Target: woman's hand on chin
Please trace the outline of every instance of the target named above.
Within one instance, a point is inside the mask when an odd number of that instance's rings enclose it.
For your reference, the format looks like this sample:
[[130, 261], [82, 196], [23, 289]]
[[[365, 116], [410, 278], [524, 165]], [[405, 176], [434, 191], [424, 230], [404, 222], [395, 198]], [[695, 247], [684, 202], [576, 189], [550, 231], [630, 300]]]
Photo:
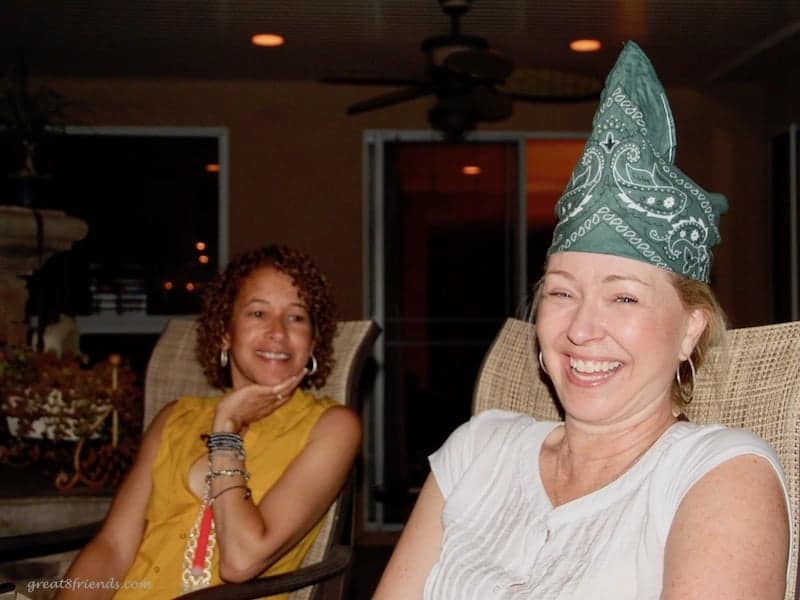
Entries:
[[212, 431], [219, 432], [231, 432], [243, 435], [248, 425], [269, 415], [289, 400], [295, 390], [307, 373], [307, 368], [275, 385], [268, 385], [250, 384], [235, 390], [223, 398], [217, 406]]

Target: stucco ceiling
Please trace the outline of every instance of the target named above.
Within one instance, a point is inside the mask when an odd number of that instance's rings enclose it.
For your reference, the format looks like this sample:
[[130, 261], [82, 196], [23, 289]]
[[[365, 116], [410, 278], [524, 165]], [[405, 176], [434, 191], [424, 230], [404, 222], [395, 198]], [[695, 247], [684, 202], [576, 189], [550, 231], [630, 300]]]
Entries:
[[[3, 0], [0, 50], [10, 65], [17, 49], [23, 47], [33, 76], [123, 77], [130, 78], [304, 79], [349, 75], [413, 77], [422, 74], [424, 62], [419, 45], [422, 38], [447, 32], [448, 21], [435, 0], [81, 0]], [[511, 58], [518, 69], [545, 67], [563, 69], [602, 78], [625, 39], [634, 39], [648, 52], [665, 84], [698, 85], [733, 79], [777, 77], [794, 67], [800, 54], [800, 0], [476, 0], [462, 22], [463, 32], [485, 36], [493, 47]], [[287, 38], [286, 46], [276, 49], [255, 48], [249, 42], [250, 34], [263, 31], [279, 32]], [[568, 50], [567, 43], [576, 37], [596, 37], [605, 44], [602, 52], [581, 56]]]

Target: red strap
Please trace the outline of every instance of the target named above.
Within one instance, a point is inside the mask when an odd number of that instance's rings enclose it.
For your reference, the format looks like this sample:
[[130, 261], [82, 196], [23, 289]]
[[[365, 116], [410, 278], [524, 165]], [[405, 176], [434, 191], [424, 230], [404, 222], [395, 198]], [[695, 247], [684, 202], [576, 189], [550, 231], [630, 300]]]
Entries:
[[205, 566], [205, 558], [212, 521], [213, 512], [210, 505], [206, 505], [204, 508], [198, 534], [195, 552], [192, 564], [192, 575], [197, 576], [203, 573]]

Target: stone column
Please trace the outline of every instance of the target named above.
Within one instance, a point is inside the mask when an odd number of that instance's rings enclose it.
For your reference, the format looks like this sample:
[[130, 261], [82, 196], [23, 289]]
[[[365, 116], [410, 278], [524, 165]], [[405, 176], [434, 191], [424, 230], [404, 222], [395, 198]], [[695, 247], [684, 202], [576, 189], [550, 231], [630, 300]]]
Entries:
[[[37, 243], [37, 222], [34, 211], [25, 207], [0, 205], [0, 344], [23, 344], [26, 338], [25, 307], [28, 297], [26, 282], [21, 277], [32, 274], [39, 266], [39, 259]], [[42, 264], [55, 253], [69, 250], [74, 242], [84, 238], [88, 232], [88, 225], [82, 220], [68, 216], [63, 211], [47, 210], [38, 210], [42, 220], [43, 247]]]

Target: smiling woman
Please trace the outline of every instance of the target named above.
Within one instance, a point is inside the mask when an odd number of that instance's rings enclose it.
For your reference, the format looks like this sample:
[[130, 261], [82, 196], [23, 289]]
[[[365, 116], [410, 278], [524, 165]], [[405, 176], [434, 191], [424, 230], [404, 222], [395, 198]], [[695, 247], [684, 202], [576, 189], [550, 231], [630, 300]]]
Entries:
[[704, 310], [686, 310], [667, 272], [641, 262], [615, 256], [582, 252], [555, 253], [549, 260], [537, 316], [537, 338], [543, 354], [543, 362], [565, 408], [575, 419], [597, 422], [629, 418], [638, 411], [655, 410], [659, 403], [671, 401], [670, 385], [674, 376], [676, 356], [681, 362], [688, 360], [708, 320]]
[[[232, 374], [220, 360], [220, 353], [229, 351], [231, 327], [235, 324], [236, 311], [241, 309], [241, 303], [267, 299], [252, 295], [264, 287], [259, 278], [250, 277], [256, 273], [272, 271], [274, 280], [281, 283], [284, 294], [283, 303], [292, 304], [294, 308], [306, 313], [313, 340], [313, 353], [309, 351], [310, 366], [317, 365], [314, 373], [307, 373], [300, 387], [321, 386], [330, 372], [332, 365], [332, 340], [336, 325], [334, 301], [326, 279], [307, 255], [282, 246], [270, 246], [241, 255], [229, 265], [224, 274], [211, 282], [204, 298], [203, 312], [199, 323], [198, 356], [208, 378], [213, 385], [220, 388], [230, 386]], [[268, 303], [261, 302], [258, 307], [264, 308]], [[293, 290], [286, 289], [287, 279]], [[266, 294], [272, 294], [272, 290], [266, 290]]]
[[232, 384], [236, 388], [252, 383], [264, 385], [274, 385], [303, 370], [313, 354], [313, 335], [308, 307], [301, 299], [290, 277], [272, 267], [262, 267], [255, 270], [244, 283], [234, 303], [229, 333], [223, 337], [222, 352], [229, 354]]
[[[263, 574], [282, 573], [297, 568], [317, 535], [319, 522], [345, 480], [360, 441], [360, 421], [354, 413], [329, 398], [315, 398], [306, 388], [322, 386], [331, 368], [334, 306], [329, 284], [309, 256], [282, 246], [270, 246], [238, 256], [207, 286], [198, 331], [198, 355], [211, 384], [227, 392], [220, 398], [183, 397], [166, 406], [155, 418], [146, 433], [136, 463], [118, 493], [101, 531], [75, 560], [66, 577], [99, 580], [115, 579], [123, 583], [115, 598], [166, 598], [226, 581], [244, 581]], [[124, 582], [149, 581], [146, 593]], [[96, 590], [95, 598], [109, 597], [114, 590]], [[63, 591], [59, 597], [68, 598], [72, 592]], [[83, 589], [80, 598], [90, 597]]]
[[538, 421], [527, 415], [497, 410], [484, 411], [457, 429], [430, 459], [431, 472], [374, 597], [378, 600], [420, 598], [612, 598], [626, 600], [696, 598], [777, 600], [784, 597], [791, 526], [786, 479], [775, 451], [751, 432], [689, 422], [680, 413], [680, 404], [690, 401], [694, 367], [718, 333], [723, 319], [708, 286], [713, 248], [719, 241], [718, 221], [728, 204], [723, 196], [704, 191], [674, 165], [675, 137], [669, 103], [648, 59], [634, 43], [628, 43], [607, 79], [591, 136], [556, 209], [557, 223], [533, 314], [541, 367], [550, 378], [564, 412], [564, 422]]

